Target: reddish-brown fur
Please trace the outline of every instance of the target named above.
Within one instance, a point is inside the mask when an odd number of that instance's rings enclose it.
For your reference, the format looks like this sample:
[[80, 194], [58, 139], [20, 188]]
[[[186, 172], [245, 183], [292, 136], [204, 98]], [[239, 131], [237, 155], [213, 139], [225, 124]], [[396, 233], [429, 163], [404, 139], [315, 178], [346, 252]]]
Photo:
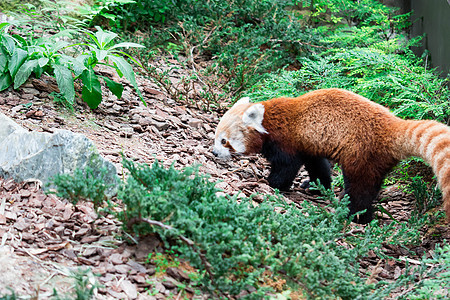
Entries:
[[[352, 213], [368, 207], [376, 195], [387, 172], [401, 160], [410, 156], [422, 157], [431, 165], [438, 179], [443, 195], [445, 212], [450, 221], [450, 128], [438, 122], [426, 120], [422, 121], [403, 120], [390, 113], [388, 109], [361, 96], [345, 90], [337, 89], [325, 89], [311, 92], [296, 98], [279, 98], [261, 102], [264, 107], [264, 117], [261, 125], [267, 130], [268, 134], [252, 132], [262, 138], [246, 139], [246, 153], [261, 152], [264, 144], [269, 141], [289, 156], [300, 153], [309, 157], [325, 157], [333, 160], [342, 166], [346, 182], [346, 191], [350, 196]], [[370, 216], [363, 222], [370, 221]]]

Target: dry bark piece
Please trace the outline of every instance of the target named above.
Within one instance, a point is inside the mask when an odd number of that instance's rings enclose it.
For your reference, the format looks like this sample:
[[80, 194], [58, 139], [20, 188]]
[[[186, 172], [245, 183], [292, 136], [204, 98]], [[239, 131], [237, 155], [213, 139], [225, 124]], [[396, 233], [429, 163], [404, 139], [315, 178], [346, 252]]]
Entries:
[[122, 265], [117, 265], [114, 267], [115, 271], [116, 272], [120, 274], [128, 274], [131, 269], [131, 267], [125, 264], [120, 264]]
[[117, 253], [114, 253], [110, 255], [108, 261], [109, 261], [114, 264], [117, 265], [123, 264], [123, 256], [121, 254]]
[[19, 230], [19, 231], [23, 231], [28, 228], [29, 228], [31, 224], [29, 220], [26, 220], [22, 217], [21, 217], [17, 219], [13, 226], [15, 228]]
[[147, 269], [142, 265], [132, 260], [129, 260], [127, 263], [127, 265], [131, 267], [131, 268], [139, 273], [144, 273], [144, 275], [147, 271]]
[[186, 273], [179, 269], [174, 267], [168, 267], [166, 271], [167, 275], [168, 275], [179, 281], [185, 281], [183, 282], [190, 281], [190, 279], [188, 275]]
[[126, 279], [122, 281], [120, 285], [122, 289], [128, 297], [130, 299], [136, 299], [138, 295], [137, 292], [136, 286], [129, 281], [129, 280]]

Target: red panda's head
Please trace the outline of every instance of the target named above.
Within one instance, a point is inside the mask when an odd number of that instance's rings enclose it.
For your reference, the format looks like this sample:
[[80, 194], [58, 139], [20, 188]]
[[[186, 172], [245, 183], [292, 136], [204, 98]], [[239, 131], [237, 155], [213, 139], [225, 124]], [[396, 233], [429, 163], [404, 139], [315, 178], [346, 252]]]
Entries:
[[232, 108], [226, 112], [219, 123], [215, 133], [215, 140], [213, 152], [214, 155], [222, 159], [228, 158], [233, 154], [248, 154], [260, 151], [262, 144], [262, 134], [268, 133], [262, 125], [262, 123], [264, 116], [264, 106], [261, 104], [250, 103], [248, 96], [237, 101]]

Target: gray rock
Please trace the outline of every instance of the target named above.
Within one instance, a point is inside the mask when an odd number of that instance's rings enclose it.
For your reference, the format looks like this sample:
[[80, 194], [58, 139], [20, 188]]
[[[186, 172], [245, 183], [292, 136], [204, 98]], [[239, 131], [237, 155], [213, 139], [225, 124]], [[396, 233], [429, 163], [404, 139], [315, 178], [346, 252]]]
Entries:
[[27, 132], [26, 130], [5, 115], [1, 113], [0, 114], [0, 145], [4, 144], [3, 143], [2, 141], [8, 136], [15, 131], [20, 131]]
[[[115, 165], [100, 156], [93, 142], [83, 135], [64, 130], [57, 130], [53, 133], [43, 132], [30, 132], [21, 127], [5, 115], [0, 112], [0, 177], [9, 178], [13, 178], [17, 181], [22, 181], [30, 179], [38, 179], [45, 185], [51, 182], [51, 177], [60, 174], [71, 174], [77, 169], [85, 169], [87, 166], [94, 170], [106, 169], [108, 174], [105, 179], [106, 183], [113, 183], [117, 181]], [[110, 190], [109, 196], [113, 195], [116, 191]]]

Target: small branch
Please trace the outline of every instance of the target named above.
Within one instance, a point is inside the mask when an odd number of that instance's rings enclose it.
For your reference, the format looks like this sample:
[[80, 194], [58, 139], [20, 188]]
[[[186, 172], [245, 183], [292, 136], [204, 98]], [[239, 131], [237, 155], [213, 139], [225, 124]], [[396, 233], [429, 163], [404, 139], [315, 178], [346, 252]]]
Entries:
[[225, 175], [231, 174], [237, 172], [241, 170], [243, 170], [251, 163], [247, 162], [245, 164], [236, 169], [226, 172]]
[[267, 40], [270, 42], [287, 43], [296, 43], [305, 46], [305, 45], [308, 46], [315, 48], [324, 49], [331, 49], [331, 48], [323, 46], [319, 46], [304, 42], [292, 40], [286, 40], [272, 39]]

